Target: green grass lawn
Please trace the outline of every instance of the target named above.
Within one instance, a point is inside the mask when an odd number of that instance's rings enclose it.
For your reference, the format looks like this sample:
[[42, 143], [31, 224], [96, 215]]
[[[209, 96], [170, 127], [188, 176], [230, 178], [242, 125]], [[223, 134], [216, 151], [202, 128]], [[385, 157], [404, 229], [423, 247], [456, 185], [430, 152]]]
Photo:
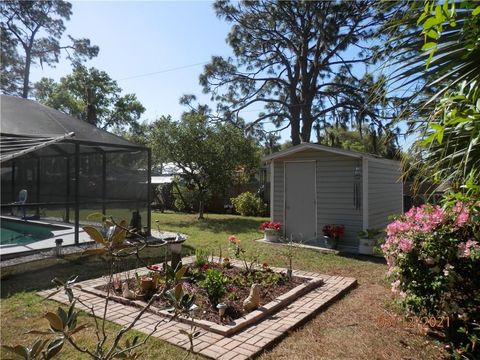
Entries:
[[[443, 355], [440, 345], [409, 327], [407, 323], [400, 321], [392, 323], [383, 321], [392, 302], [390, 290], [384, 278], [386, 267], [380, 259], [344, 254], [336, 255], [301, 249], [295, 252], [294, 268], [328, 274], [355, 277], [358, 281], [358, 286], [340, 300], [308, 322], [301, 328], [289, 334], [273, 348], [260, 355], [261, 359], [437, 359]], [[105, 262], [100, 258], [75, 255], [62, 259], [43, 260], [2, 271], [1, 292], [1, 344], [13, 344], [32, 341], [36, 336], [24, 334], [27, 329], [46, 327], [46, 320], [42, 319], [43, 312], [55, 310], [58, 304], [52, 301], [44, 301], [36, 295], [35, 291], [52, 287], [50, 281], [55, 276], [66, 278], [73, 274], [78, 274], [82, 280], [98, 277], [105, 273]], [[158, 219], [160, 230], [179, 232], [189, 235], [184, 247], [184, 255], [194, 254], [196, 248], [206, 249], [218, 255], [221, 250], [225, 256], [228, 251], [228, 236], [233, 234], [237, 236], [248, 253], [257, 255], [260, 262], [266, 262], [273, 266], [286, 267], [285, 247], [254, 242], [263, 235], [257, 227], [266, 219], [228, 215], [207, 215], [205, 220], [199, 222], [194, 214], [152, 213], [152, 223]], [[185, 351], [156, 339], [150, 339], [145, 347], [141, 349], [143, 359], [182, 359]], [[163, 249], [146, 249], [143, 255], [146, 263], [160, 262], [163, 257]], [[94, 345], [93, 332], [88, 330], [78, 335], [78, 341], [90, 346]], [[118, 268], [119, 272], [141, 266], [135, 259], [127, 259]], [[61, 359], [85, 359], [67, 345]], [[92, 323], [91, 318], [83, 314], [82, 321]], [[107, 330], [112, 331], [119, 327], [110, 323]], [[7, 355], [2, 352], [1, 359]]]

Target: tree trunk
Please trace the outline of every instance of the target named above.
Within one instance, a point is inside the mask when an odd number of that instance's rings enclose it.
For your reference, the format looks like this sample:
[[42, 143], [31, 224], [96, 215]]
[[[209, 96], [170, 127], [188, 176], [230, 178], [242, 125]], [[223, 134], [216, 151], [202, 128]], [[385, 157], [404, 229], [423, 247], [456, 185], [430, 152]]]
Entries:
[[310, 142], [311, 137], [311, 133], [314, 120], [312, 113], [313, 97], [311, 94], [305, 97], [304, 104], [301, 109], [302, 124], [301, 135], [301, 141], [306, 143]]
[[91, 88], [87, 88], [87, 122], [95, 126], [97, 125], [97, 121], [96, 108], [94, 102], [94, 96], [93, 91]]
[[291, 116], [290, 125], [291, 123], [291, 136], [292, 144], [293, 146], [298, 145], [301, 143], [300, 130], [300, 109], [299, 109], [297, 104], [293, 104], [289, 109]]
[[291, 121], [291, 136], [292, 144], [293, 146], [301, 144], [300, 143], [300, 128], [298, 122]]
[[321, 126], [320, 121], [321, 120], [317, 119], [315, 127], [317, 142], [318, 144], [322, 143], [320, 142], [321, 134]]
[[305, 114], [303, 118], [301, 135], [301, 141], [306, 143], [310, 142], [312, 126], [313, 124], [313, 119], [311, 115], [309, 114]]
[[177, 191], [182, 202], [187, 210], [189, 211], [190, 209], [189, 205], [186, 202], [184, 198], [176, 181], [173, 181], [173, 185], [174, 185]]
[[204, 198], [202, 192], [199, 197], [199, 211], [198, 220], [203, 220], [204, 218]]
[[23, 80], [23, 86], [22, 97], [24, 98], [28, 98], [29, 92], [29, 80], [31, 61], [31, 49], [27, 49], [26, 51], [25, 66], [25, 70]]

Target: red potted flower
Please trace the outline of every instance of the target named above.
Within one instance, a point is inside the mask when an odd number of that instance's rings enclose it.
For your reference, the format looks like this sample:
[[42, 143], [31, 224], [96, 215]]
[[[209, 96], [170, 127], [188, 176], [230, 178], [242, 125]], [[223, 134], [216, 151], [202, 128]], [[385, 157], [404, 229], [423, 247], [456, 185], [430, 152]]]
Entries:
[[328, 224], [323, 227], [323, 232], [325, 241], [325, 245], [327, 248], [336, 249], [339, 241], [342, 236], [343, 238], [345, 231], [345, 226], [343, 225], [332, 224]]
[[260, 225], [260, 229], [264, 231], [265, 236], [265, 240], [271, 242], [278, 242], [280, 239], [281, 222], [265, 222]]

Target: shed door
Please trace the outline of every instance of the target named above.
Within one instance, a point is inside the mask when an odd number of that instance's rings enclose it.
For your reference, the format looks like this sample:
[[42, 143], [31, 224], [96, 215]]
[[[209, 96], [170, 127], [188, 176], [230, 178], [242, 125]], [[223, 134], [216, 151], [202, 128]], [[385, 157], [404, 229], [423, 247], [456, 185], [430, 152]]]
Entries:
[[293, 240], [300, 241], [307, 241], [316, 238], [316, 166], [315, 161], [310, 161], [306, 162], [285, 162], [285, 235], [289, 240], [293, 234]]

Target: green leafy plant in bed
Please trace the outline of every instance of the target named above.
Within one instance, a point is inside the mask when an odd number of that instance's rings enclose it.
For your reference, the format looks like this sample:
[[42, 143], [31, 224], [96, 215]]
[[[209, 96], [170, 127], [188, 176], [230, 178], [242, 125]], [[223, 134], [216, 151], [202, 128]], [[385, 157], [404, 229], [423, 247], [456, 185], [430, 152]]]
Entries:
[[212, 306], [216, 306], [224, 295], [226, 294], [226, 286], [229, 282], [228, 277], [224, 276], [220, 270], [214, 269], [208, 269], [205, 274], [205, 279], [200, 282], [200, 287], [206, 292], [210, 302], [211, 302]]
[[201, 267], [206, 264], [208, 263], [208, 251], [207, 251], [203, 249], [196, 249], [195, 252], [195, 264], [197, 267]]

